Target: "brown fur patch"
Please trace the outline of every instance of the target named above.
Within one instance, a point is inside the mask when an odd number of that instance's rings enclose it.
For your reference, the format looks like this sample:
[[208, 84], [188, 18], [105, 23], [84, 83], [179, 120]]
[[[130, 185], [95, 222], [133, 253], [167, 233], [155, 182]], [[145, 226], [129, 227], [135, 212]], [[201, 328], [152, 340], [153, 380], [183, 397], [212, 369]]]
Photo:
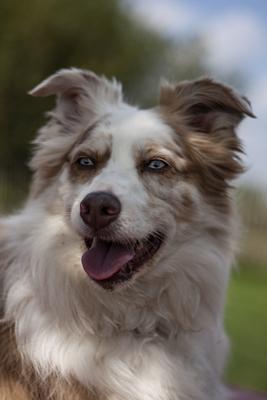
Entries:
[[57, 101], [55, 109], [47, 115], [51, 116], [48, 124], [41, 129], [37, 138], [34, 143], [36, 147], [35, 153], [29, 165], [35, 173], [31, 190], [32, 197], [37, 197], [51, 182], [53, 178], [57, 175], [65, 161], [69, 151], [87, 135], [89, 131], [93, 129], [100, 119], [106, 116], [98, 111], [103, 104], [119, 104], [122, 100], [121, 85], [114, 80], [110, 81], [103, 77], [99, 77], [92, 72], [73, 68], [71, 69], [64, 69], [59, 71], [42, 82], [29, 93], [34, 96], [44, 96], [57, 95]]
[[[135, 150], [134, 155], [138, 171], [142, 173], [146, 171], [145, 167], [147, 162], [151, 160], [158, 159], [164, 161], [171, 167], [161, 171], [155, 171], [155, 174], [162, 175], [169, 177], [173, 176], [177, 172], [182, 171], [185, 167], [186, 161], [183, 156], [178, 146], [174, 142], [164, 143], [165, 144], [149, 142], [141, 147], [139, 145]], [[152, 173], [154, 171], [149, 171]]]
[[[188, 169], [188, 160], [185, 159], [181, 151], [181, 147], [173, 141], [162, 144], [149, 142], [142, 147], [138, 146], [135, 150], [135, 157], [139, 174], [145, 188], [150, 198], [150, 207], [158, 207], [154, 202], [154, 197], [162, 200], [168, 203], [175, 219], [178, 223], [191, 221], [195, 214], [195, 204], [189, 192], [184, 192], [178, 200], [175, 189], [179, 183], [184, 181], [184, 174]], [[155, 159], [159, 159], [168, 163], [169, 167], [160, 171], [156, 171], [150, 170], [145, 167], [146, 162]]]
[[87, 129], [81, 132], [67, 133], [62, 131], [62, 127], [56, 121], [52, 113], [52, 118], [48, 124], [40, 130], [40, 132], [34, 143], [36, 147], [33, 157], [30, 163], [30, 167], [34, 171], [33, 182], [31, 189], [31, 196], [36, 197], [51, 184], [53, 178], [57, 176], [63, 166], [68, 160], [69, 155], [74, 147], [80, 144], [89, 137], [91, 133], [100, 122], [96, 121], [90, 125]]
[[[80, 153], [81, 154], [76, 154], [75, 158], [69, 162], [70, 179], [74, 182], [84, 183], [86, 182], [95, 175], [99, 173], [104, 167], [107, 163], [109, 159], [111, 154], [111, 150], [107, 149], [105, 153], [96, 152], [84, 154]], [[81, 157], [88, 157], [93, 160], [95, 165], [91, 167], [83, 167], [79, 165], [77, 161]]]
[[188, 126], [195, 127], [197, 131], [208, 132], [223, 128], [224, 129], [235, 126], [243, 119], [244, 115], [254, 117], [249, 102], [246, 98], [241, 96], [228, 86], [207, 78], [203, 78], [197, 80], [181, 82], [175, 86], [168, 84], [162, 86], [160, 96], [160, 102], [161, 108], [165, 109], [175, 118], [179, 118], [181, 122]]
[[234, 129], [245, 115], [253, 116], [248, 100], [235, 93], [231, 88], [208, 79], [201, 79], [194, 81], [181, 83], [176, 86], [167, 85], [162, 88], [160, 102], [160, 113], [165, 121], [173, 128], [176, 133], [174, 140], [183, 148], [184, 155], [187, 161], [183, 177], [197, 185], [200, 190], [216, 208], [225, 210], [228, 206], [227, 190], [230, 186], [229, 182], [244, 170], [241, 160], [242, 147]]
[[104, 398], [96, 394], [94, 390], [90, 391], [76, 381], [72, 379], [67, 382], [61, 378], [56, 376], [49, 376], [44, 380], [40, 378], [29, 363], [22, 359], [17, 349], [14, 332], [14, 326], [10, 324], [1, 322], [0, 325], [0, 357], [1, 361], [0, 368], [0, 396], [1, 400], [89, 400], [104, 400]]

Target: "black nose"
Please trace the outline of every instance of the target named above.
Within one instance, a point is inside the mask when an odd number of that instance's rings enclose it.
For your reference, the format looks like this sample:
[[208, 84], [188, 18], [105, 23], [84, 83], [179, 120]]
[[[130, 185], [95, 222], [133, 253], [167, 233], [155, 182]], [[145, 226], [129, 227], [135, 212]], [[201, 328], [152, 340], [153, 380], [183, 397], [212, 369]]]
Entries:
[[97, 191], [89, 194], [84, 198], [80, 204], [80, 213], [81, 217], [85, 223], [95, 230], [98, 230], [107, 226], [112, 222], [117, 219], [120, 213], [121, 209], [121, 203], [117, 197], [110, 193], [101, 191]]

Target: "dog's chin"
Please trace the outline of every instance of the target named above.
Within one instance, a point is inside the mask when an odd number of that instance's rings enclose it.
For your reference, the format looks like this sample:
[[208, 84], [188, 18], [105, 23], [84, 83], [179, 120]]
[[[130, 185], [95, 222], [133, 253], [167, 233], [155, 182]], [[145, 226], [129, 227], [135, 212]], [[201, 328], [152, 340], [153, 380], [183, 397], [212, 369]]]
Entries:
[[117, 241], [112, 239], [104, 238], [100, 236], [89, 237], [84, 240], [87, 249], [82, 256], [82, 264], [85, 271], [92, 280], [103, 288], [109, 290], [113, 290], [119, 287], [125, 286], [132, 281], [136, 274], [150, 265], [156, 257], [165, 240], [165, 235], [160, 232], [153, 232], [145, 237], [143, 240], [138, 240], [127, 238], [123, 241]]

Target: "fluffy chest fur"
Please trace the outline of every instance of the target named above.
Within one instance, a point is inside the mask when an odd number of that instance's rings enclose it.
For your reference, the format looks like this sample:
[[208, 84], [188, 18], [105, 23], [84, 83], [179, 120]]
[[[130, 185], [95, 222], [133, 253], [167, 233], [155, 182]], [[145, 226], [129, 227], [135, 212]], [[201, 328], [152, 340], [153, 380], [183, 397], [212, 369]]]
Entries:
[[54, 374], [47, 375], [41, 379], [28, 360], [23, 360], [21, 355], [17, 347], [14, 328], [11, 324], [2, 322], [0, 326], [0, 341], [1, 345], [0, 350], [1, 361], [0, 374], [0, 397], [7, 400], [11, 399], [22, 400], [36, 399], [43, 400], [47, 399], [56, 400], [61, 400], [65, 399], [74, 400], [96, 400], [101, 398], [93, 390], [89, 391], [76, 381], [72, 379], [68, 381], [58, 377]]
[[123, 103], [120, 85], [86, 71], [63, 70], [42, 83], [32, 93], [37, 96], [57, 94], [57, 105], [48, 124], [40, 131], [31, 165], [34, 171], [32, 190], [25, 206], [18, 214], [0, 219], [1, 283], [3, 287], [3, 322], [1, 331], [2, 353], [7, 349], [1, 372], [2, 391], [8, 399], [45, 399], [49, 394], [52, 399], [157, 400], [220, 400], [226, 398], [220, 381], [227, 345], [223, 327], [223, 308], [230, 267], [234, 254], [237, 226], [228, 182], [243, 170], [238, 155], [240, 144], [234, 129], [245, 113], [252, 116], [248, 102], [229, 88], [210, 80], [200, 80], [162, 88], [160, 106], [152, 110], [141, 110]]

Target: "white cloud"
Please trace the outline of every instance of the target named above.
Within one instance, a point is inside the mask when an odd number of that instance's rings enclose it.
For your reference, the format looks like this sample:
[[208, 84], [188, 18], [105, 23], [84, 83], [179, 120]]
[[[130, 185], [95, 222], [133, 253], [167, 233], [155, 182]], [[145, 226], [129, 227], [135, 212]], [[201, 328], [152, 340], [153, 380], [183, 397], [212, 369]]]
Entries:
[[139, 20], [153, 29], [158, 31], [162, 34], [172, 36], [191, 31], [196, 21], [196, 14], [192, 8], [180, 2], [173, 0], [136, 0], [134, 1], [128, 1], [128, 3]]
[[206, 24], [206, 27], [203, 31], [203, 36], [204, 44], [207, 50], [207, 65], [212, 69], [220, 73], [227, 74], [236, 71], [250, 72], [256, 68], [261, 68], [254, 65], [257, 63], [263, 63], [267, 56], [266, 43], [267, 32], [260, 20], [256, 16], [251, 13], [239, 11], [234, 11], [230, 13], [224, 14], [216, 19], [212, 22]]

